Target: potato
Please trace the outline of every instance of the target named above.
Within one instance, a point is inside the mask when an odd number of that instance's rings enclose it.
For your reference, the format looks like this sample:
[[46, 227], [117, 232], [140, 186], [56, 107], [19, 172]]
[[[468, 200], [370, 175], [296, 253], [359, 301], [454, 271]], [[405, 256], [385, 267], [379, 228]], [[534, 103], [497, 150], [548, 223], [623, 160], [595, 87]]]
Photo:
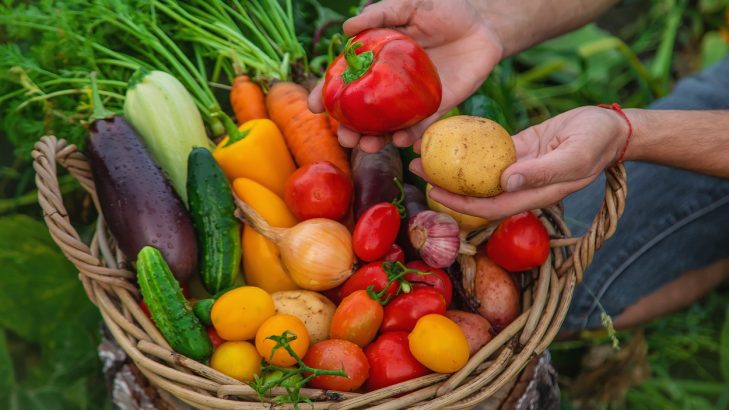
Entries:
[[520, 298], [518, 286], [510, 274], [490, 260], [485, 254], [480, 253], [476, 255], [476, 264], [475, 287], [476, 295], [480, 302], [479, 313], [488, 320], [495, 330], [500, 331], [517, 318], [520, 313]]
[[486, 226], [489, 222], [487, 219], [476, 216], [469, 215], [458, 212], [432, 199], [429, 194], [433, 186], [427, 183], [426, 190], [426, 195], [428, 207], [432, 210], [450, 215], [457, 221], [459, 228], [463, 231], [469, 232]]
[[421, 153], [422, 166], [428, 181], [453, 193], [477, 197], [491, 197], [503, 192], [500, 182], [501, 175], [506, 168], [516, 161], [516, 153], [514, 144], [508, 132], [496, 122], [479, 117], [461, 115], [439, 120], [427, 128], [422, 138]]
[[445, 313], [445, 316], [452, 320], [461, 328], [465, 335], [469, 346], [470, 355], [473, 356], [478, 350], [489, 342], [494, 337], [491, 333], [491, 326], [487, 319], [477, 314], [458, 310], [450, 310]]
[[302, 290], [290, 290], [286, 291], [273, 292], [272, 296], [277, 313], [292, 315], [300, 319], [306, 327], [309, 334], [311, 344], [328, 339], [330, 326], [336, 307], [328, 298], [314, 291]]

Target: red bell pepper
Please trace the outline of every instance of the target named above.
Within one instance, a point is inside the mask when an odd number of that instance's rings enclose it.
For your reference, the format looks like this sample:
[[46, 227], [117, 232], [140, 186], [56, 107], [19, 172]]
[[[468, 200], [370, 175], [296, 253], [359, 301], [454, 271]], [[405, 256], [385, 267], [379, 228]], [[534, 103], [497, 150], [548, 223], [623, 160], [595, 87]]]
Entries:
[[343, 52], [332, 63], [326, 73], [323, 91], [323, 102], [328, 113], [346, 127], [362, 133], [373, 134], [383, 134], [413, 125], [436, 112], [440, 104], [442, 96], [442, 87], [436, 68], [423, 48], [407, 35], [391, 29], [370, 29], [360, 33], [349, 40]]

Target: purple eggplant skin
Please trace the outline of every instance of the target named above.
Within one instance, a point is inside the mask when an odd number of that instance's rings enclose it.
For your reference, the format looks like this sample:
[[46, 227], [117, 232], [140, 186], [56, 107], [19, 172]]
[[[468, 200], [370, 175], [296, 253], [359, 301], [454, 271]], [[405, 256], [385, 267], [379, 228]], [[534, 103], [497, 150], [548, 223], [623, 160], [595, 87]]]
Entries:
[[400, 228], [396, 242], [403, 249], [407, 261], [415, 260], [420, 258], [419, 254], [410, 242], [408, 230], [409, 224], [409, 220], [422, 211], [429, 209], [425, 195], [419, 188], [414, 185], [404, 183], [403, 188], [405, 195], [405, 199], [404, 203], [407, 213], [407, 218], [401, 221]]
[[183, 285], [198, 268], [198, 249], [191, 219], [181, 199], [151, 157], [132, 126], [123, 117], [113, 116], [94, 121], [90, 127], [90, 136], [87, 148], [102, 214], [119, 247], [128, 258], [135, 258], [143, 247], [148, 245], [156, 248], [161, 252], [177, 280]]
[[393, 179], [397, 178], [403, 182], [403, 164], [398, 150], [391, 142], [375, 153], [366, 153], [357, 148], [353, 149], [351, 159], [354, 188], [354, 201], [353, 205], [355, 220], [359, 219], [360, 215], [375, 204], [383, 202], [390, 202], [400, 197], [400, 190]]

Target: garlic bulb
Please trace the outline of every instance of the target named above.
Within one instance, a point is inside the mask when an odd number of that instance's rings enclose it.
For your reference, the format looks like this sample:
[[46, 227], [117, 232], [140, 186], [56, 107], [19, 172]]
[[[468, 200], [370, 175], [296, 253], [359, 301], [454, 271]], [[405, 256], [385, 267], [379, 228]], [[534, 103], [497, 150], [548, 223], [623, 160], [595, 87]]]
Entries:
[[445, 268], [454, 263], [460, 251], [464, 253], [469, 253], [473, 252], [472, 245], [465, 243], [461, 244], [459, 225], [451, 215], [428, 210], [419, 213], [410, 219], [409, 228], [409, 237], [412, 244], [426, 264], [436, 268]]

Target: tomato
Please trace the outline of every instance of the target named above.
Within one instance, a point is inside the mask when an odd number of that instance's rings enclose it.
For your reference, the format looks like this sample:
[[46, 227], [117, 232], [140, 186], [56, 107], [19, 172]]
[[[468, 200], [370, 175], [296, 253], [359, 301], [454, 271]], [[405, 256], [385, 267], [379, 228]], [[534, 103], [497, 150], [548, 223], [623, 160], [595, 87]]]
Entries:
[[250, 286], [242, 286], [229, 291], [216, 300], [211, 311], [211, 320], [218, 334], [225, 340], [248, 340], [253, 338], [261, 324], [267, 319], [275, 314], [275, 308], [272, 297], [261, 288]]
[[389, 252], [396, 239], [400, 226], [400, 215], [396, 206], [391, 203], [383, 202], [374, 205], [365, 211], [360, 217], [355, 226], [352, 239], [353, 247], [355, 253], [359, 259], [369, 262], [381, 259]]
[[414, 357], [427, 368], [440, 373], [453, 373], [464, 367], [469, 358], [469, 346], [465, 335], [457, 324], [443, 315], [435, 314], [431, 314], [421, 317], [408, 337], [410, 350]]
[[358, 290], [345, 297], [335, 311], [332, 320], [330, 330], [330, 337], [333, 339], [341, 339], [350, 341], [363, 348], [375, 338], [383, 319], [383, 309], [381, 304], [370, 297], [366, 290]]
[[311, 346], [303, 360], [306, 365], [312, 368], [330, 370], [344, 370], [348, 377], [328, 375], [314, 377], [308, 383], [309, 387], [321, 389], [341, 391], [354, 391], [363, 385], [369, 374], [369, 366], [366, 356], [360, 347], [353, 343], [345, 340], [329, 339], [317, 343]]
[[405, 254], [402, 248], [394, 242], [387, 254], [383, 258], [384, 261], [399, 262], [405, 264]]
[[419, 362], [415, 358], [410, 351], [407, 332], [397, 332], [387, 332], [381, 335], [371, 344], [365, 348], [364, 352], [368, 360], [370, 371], [366, 385], [366, 389], [370, 391], [382, 388], [428, 374], [429, 370]]
[[214, 369], [244, 383], [253, 380], [255, 374], [260, 376], [261, 358], [256, 349], [251, 343], [244, 341], [224, 342], [214, 351], [210, 361], [210, 366]]
[[444, 297], [438, 291], [431, 288], [423, 287], [419, 287], [408, 293], [401, 294], [391, 301], [384, 309], [383, 322], [381, 328], [381, 332], [398, 331], [404, 331], [408, 332], [412, 330], [416, 323], [422, 316], [433, 313], [444, 314], [446, 310], [446, 305]]
[[285, 332], [289, 332], [296, 336], [296, 339], [289, 341], [289, 344], [299, 358], [303, 357], [306, 353], [309, 347], [310, 341], [308, 332], [303, 322], [295, 316], [283, 314], [277, 314], [267, 319], [260, 327], [257, 332], [255, 338], [255, 343], [258, 353], [269, 363], [273, 365], [282, 367], [295, 365], [297, 361], [286, 349], [280, 347], [273, 351], [274, 347], [277, 345], [277, 341], [268, 339], [269, 336], [282, 336]]
[[340, 220], [346, 215], [350, 208], [353, 192], [353, 185], [351, 180], [337, 167], [329, 161], [321, 161], [306, 165], [296, 170], [287, 180], [284, 192], [284, 199], [288, 207], [300, 221], [315, 218], [326, 218], [334, 220]]
[[146, 303], [143, 299], [141, 299], [139, 305], [141, 309], [149, 319], [152, 319], [151, 314], [148, 307]]
[[524, 212], [511, 216], [500, 223], [488, 241], [486, 247], [486, 253], [496, 264], [511, 272], [518, 272], [533, 269], [543, 264], [549, 255], [550, 249], [548, 232], [540, 220], [530, 212]]
[[422, 261], [411, 261], [406, 266], [411, 269], [416, 269], [425, 272], [430, 272], [430, 274], [425, 275], [413, 273], [406, 274], [404, 278], [409, 282], [410, 282], [413, 288], [422, 287], [429, 287], [435, 289], [443, 295], [447, 306], [451, 304], [453, 289], [451, 279], [447, 273], [441, 269], [431, 267]]
[[[384, 289], [387, 285], [389, 281], [388, 275], [382, 267], [383, 261], [371, 262], [359, 268], [343, 285], [341, 292], [342, 297], [346, 297], [354, 292], [358, 290], [366, 290], [369, 286], [373, 286], [374, 291], [378, 292]], [[391, 298], [396, 295], [398, 288], [398, 284], [393, 282], [388, 288], [386, 294]]]
[[217, 332], [213, 326], [207, 326], [206, 329], [208, 335], [214, 348], [216, 348], [220, 345], [226, 341], [220, 337]]

